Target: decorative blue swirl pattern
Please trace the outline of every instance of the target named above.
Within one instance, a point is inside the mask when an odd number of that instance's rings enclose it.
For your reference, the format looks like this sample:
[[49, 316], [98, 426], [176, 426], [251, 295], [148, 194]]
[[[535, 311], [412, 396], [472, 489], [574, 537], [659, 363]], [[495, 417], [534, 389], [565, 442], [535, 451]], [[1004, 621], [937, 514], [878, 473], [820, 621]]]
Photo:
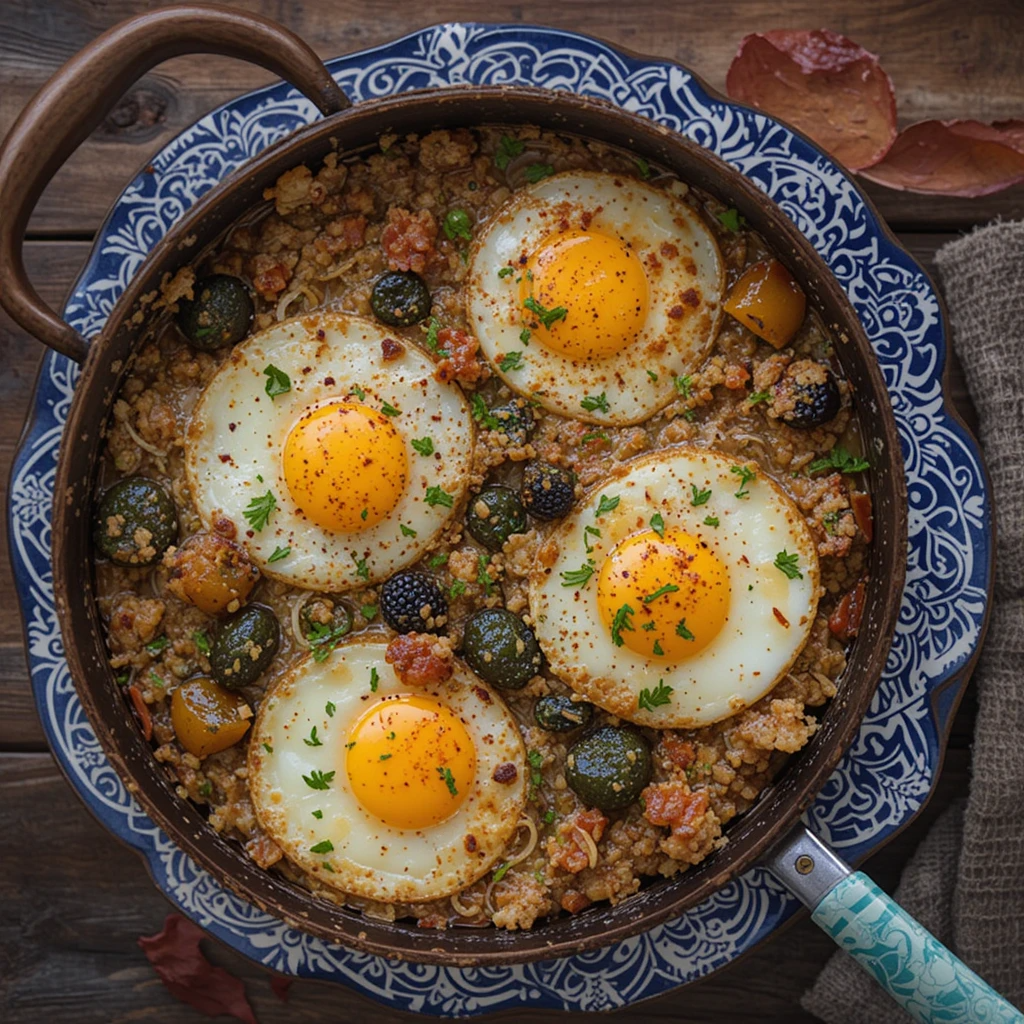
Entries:
[[[601, 97], [675, 128], [736, 166], [785, 209], [842, 281], [874, 344], [896, 411], [910, 491], [909, 569], [898, 630], [883, 680], [855, 742], [807, 815], [814, 829], [851, 861], [862, 857], [917, 812], [933, 784], [951, 702], [932, 699], [970, 659], [980, 639], [988, 584], [991, 508], [977, 448], [943, 409], [944, 326], [937, 298], [919, 267], [888, 239], [850, 181], [823, 153], [764, 115], [709, 97], [686, 70], [672, 64], [631, 58], [586, 37], [537, 28], [451, 24], [427, 29], [386, 46], [335, 60], [330, 69], [353, 101], [417, 88], [462, 83], [526, 83]], [[34, 691], [49, 741], [77, 788], [106, 826], [146, 855], [156, 881], [185, 913], [246, 956], [287, 973], [341, 982], [394, 1007], [447, 1016], [463, 1016], [528, 1005], [581, 1010], [610, 1009], [663, 992], [716, 970], [764, 939], [796, 910], [797, 903], [764, 870], [754, 869], [678, 920], [608, 949], [557, 961], [482, 970], [459, 970], [390, 962], [350, 951], [297, 932], [227, 892], [176, 848], [130, 798], [100, 749], [69, 679], [53, 605], [49, 518], [58, 442], [77, 374], [67, 360], [51, 354], [44, 362], [31, 425], [15, 463], [10, 512], [11, 548], [26, 626]], [[312, 105], [285, 85], [251, 93], [209, 114], [170, 143], [126, 190], [109, 217], [65, 311], [66, 319], [87, 336], [95, 334], [149, 249], [199, 196], [253, 155], [315, 117]]]

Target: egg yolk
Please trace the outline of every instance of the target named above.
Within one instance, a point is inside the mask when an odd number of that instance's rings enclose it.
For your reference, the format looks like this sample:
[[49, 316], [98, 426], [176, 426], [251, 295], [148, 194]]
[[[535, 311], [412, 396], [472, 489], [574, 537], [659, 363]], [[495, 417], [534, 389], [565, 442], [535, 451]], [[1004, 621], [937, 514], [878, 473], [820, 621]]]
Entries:
[[643, 656], [677, 663], [696, 654], [713, 642], [723, 627], [728, 616], [731, 588], [726, 567], [704, 542], [682, 530], [666, 529], [663, 537], [651, 529], [626, 538], [617, 545], [602, 565], [598, 580], [597, 597], [602, 622], [611, 632], [613, 642]]
[[354, 725], [346, 745], [346, 768], [352, 792], [368, 812], [387, 825], [403, 829], [423, 829], [446, 821], [464, 802], [475, 780], [476, 761], [474, 744], [461, 720], [451, 708], [428, 696], [406, 695], [386, 699], [369, 708]]
[[404, 493], [408, 478], [408, 462], [404, 440], [389, 418], [378, 410], [353, 402], [336, 402], [307, 410], [288, 433], [283, 452], [284, 476], [290, 496], [306, 518], [326, 530], [340, 532], [357, 532], [373, 527], [393, 511]]
[[572, 359], [610, 357], [635, 342], [645, 322], [648, 309], [648, 284], [644, 267], [636, 253], [620, 239], [596, 231], [570, 230], [549, 235], [530, 257], [520, 280], [520, 292], [524, 322], [532, 329], [532, 339]]

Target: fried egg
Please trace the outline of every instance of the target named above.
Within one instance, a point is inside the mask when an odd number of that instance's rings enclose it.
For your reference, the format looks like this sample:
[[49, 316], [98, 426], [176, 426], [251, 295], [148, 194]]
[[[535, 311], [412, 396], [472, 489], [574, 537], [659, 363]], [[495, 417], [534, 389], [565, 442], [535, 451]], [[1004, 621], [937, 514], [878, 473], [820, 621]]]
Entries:
[[526, 799], [526, 759], [520, 732], [501, 698], [458, 662], [451, 680], [436, 686], [414, 688], [403, 684], [385, 660], [386, 640], [363, 639], [340, 646], [321, 664], [310, 658], [300, 661], [277, 683], [260, 708], [247, 758], [253, 806], [262, 829], [283, 849], [289, 859], [322, 884], [355, 895], [387, 902], [421, 901], [451, 895], [481, 877], [503, 853], [515, 833]]
[[555, 175], [513, 194], [474, 241], [467, 293], [467, 317], [487, 358], [512, 389], [560, 415], [602, 424], [628, 424], [643, 421], [670, 402], [676, 393], [673, 379], [694, 370], [716, 334], [724, 288], [724, 265], [714, 236], [699, 214], [676, 195], [635, 180], [604, 173], [575, 171]]
[[535, 633], [553, 672], [588, 699], [616, 715], [642, 725], [660, 728], [696, 728], [735, 714], [771, 690], [793, 663], [809, 637], [819, 598], [819, 569], [815, 543], [803, 516], [790, 498], [755, 465], [706, 450], [681, 445], [632, 460], [597, 485], [542, 546], [529, 586]]
[[436, 381], [431, 360], [414, 346], [396, 341], [371, 322], [338, 312], [323, 312], [278, 323], [236, 347], [208, 384], [190, 420], [186, 438], [186, 474], [191, 494], [205, 526], [223, 534], [226, 522], [263, 573], [302, 588], [338, 592], [373, 583], [418, 560], [444, 528], [466, 489], [474, 434], [468, 407], [459, 386]]

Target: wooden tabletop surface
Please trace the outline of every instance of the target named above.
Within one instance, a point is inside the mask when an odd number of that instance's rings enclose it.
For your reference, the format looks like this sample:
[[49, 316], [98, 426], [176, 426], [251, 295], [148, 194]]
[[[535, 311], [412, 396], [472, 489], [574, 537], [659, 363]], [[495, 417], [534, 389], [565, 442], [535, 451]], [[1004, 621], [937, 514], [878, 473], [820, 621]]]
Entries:
[[[171, 1024], [195, 1024], [201, 1017], [168, 996], [136, 945], [137, 936], [158, 931], [169, 908], [136, 855], [109, 836], [81, 805], [50, 758], [33, 705], [4, 530], [0, 535], [0, 1018], [10, 1024], [82, 1024], [150, 1020]], [[1024, 66], [1020, 55], [1024, 9], [1016, 0], [921, 0], [911, 3], [852, 0], [678, 0], [516, 2], [498, 6], [475, 0], [425, 0], [415, 5], [394, 0], [235, 0], [236, 4], [279, 19], [297, 31], [325, 58], [385, 42], [421, 26], [449, 20], [539, 23], [586, 32], [641, 53], [679, 60], [720, 90], [739, 40], [747, 32], [780, 28], [831, 27], [879, 54], [896, 87], [901, 123], [932, 117], [998, 119], [1024, 115]], [[31, 221], [26, 249], [28, 272], [47, 302], [60, 307], [110, 203], [148, 156], [209, 109], [269, 80], [263, 70], [219, 57], [197, 56], [174, 59], [145, 76], [53, 180]], [[620, 1021], [811, 1022], [797, 1002], [834, 947], [806, 918], [728, 969], [680, 992], [610, 1015]], [[47, 78], [88, 41], [120, 19], [156, 5], [140, 0], [6, 0], [0, 6], [0, 136]], [[930, 270], [936, 249], [958, 233], [997, 217], [1024, 214], [1024, 187], [980, 200], [931, 198], [867, 189], [905, 246]], [[261, 1022], [410, 1021], [411, 1015], [385, 1010], [341, 987], [308, 982], [296, 983], [286, 1007], [270, 991], [264, 971], [211, 941], [210, 957], [247, 980], [248, 992]], [[891, 891], [907, 859], [944, 805], [967, 793], [974, 703], [970, 688], [955, 720], [942, 773], [931, 801], [915, 822], [867, 862], [867, 871]], [[5, 486], [41, 356], [40, 346], [0, 313], [0, 485]], [[958, 370], [953, 367], [952, 396], [969, 424], [975, 419]], [[531, 1021], [566, 1021], [564, 1013], [530, 1012]]]

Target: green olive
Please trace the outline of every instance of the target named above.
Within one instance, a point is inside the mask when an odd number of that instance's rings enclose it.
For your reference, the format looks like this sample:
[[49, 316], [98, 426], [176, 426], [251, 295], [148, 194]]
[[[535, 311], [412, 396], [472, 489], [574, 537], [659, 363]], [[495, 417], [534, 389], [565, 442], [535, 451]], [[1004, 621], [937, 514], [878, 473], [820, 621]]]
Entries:
[[565, 695], [551, 695], [538, 698], [534, 706], [534, 718], [540, 727], [551, 732], [566, 732], [589, 725], [593, 715], [593, 705], [585, 701], [575, 701]]
[[117, 482], [105, 491], [98, 503], [95, 514], [94, 539], [96, 546], [104, 555], [120, 565], [141, 567], [151, 565], [160, 559], [166, 550], [177, 539], [178, 521], [173, 500], [161, 485], [144, 476], [130, 476]]
[[632, 728], [605, 726], [580, 739], [568, 752], [565, 775], [569, 786], [585, 804], [604, 810], [612, 810], [625, 807], [637, 800], [652, 778], [652, 759], [650, 749], [645, 739]]
[[257, 604], [250, 604], [224, 621], [220, 627], [213, 642], [209, 658], [212, 675], [217, 682], [232, 689], [239, 689], [256, 681], [272, 662], [280, 643], [280, 627], [276, 616], [270, 608]]
[[224, 274], [214, 274], [200, 280], [193, 286], [193, 300], [180, 300], [177, 321], [180, 330], [193, 347], [206, 351], [212, 351], [225, 345], [234, 344], [246, 336], [250, 329], [254, 311], [252, 298], [248, 288], [239, 278]]
[[431, 307], [431, 296], [427, 285], [419, 275], [411, 271], [389, 271], [380, 276], [375, 283], [369, 300], [375, 316], [385, 324], [402, 327], [410, 326], [423, 320], [429, 315]]
[[466, 527], [472, 537], [491, 551], [500, 551], [511, 535], [524, 532], [527, 528], [527, 516], [519, 497], [509, 488], [502, 486], [491, 486], [481, 491], [475, 498], [471, 498], [466, 515]]
[[486, 609], [473, 614], [465, 624], [463, 650], [464, 659], [478, 676], [500, 689], [519, 690], [541, 669], [541, 652], [533, 631], [516, 615], [504, 609]]

